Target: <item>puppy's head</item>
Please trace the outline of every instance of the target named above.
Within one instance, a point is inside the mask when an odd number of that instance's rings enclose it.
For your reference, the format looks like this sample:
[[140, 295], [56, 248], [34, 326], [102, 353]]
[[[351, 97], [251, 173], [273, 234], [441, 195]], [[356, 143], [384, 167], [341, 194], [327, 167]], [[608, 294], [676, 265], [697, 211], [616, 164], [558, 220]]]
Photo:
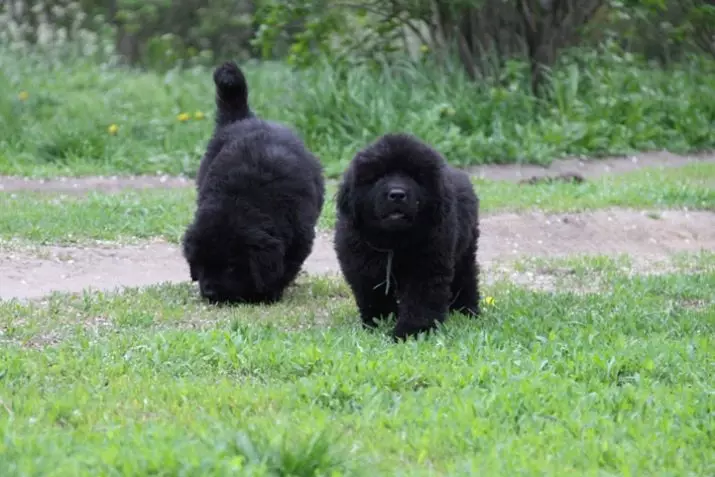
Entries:
[[444, 161], [438, 153], [412, 136], [400, 134], [390, 134], [383, 137], [357, 154], [346, 171], [338, 191], [337, 202], [338, 212], [354, 221], [358, 225], [389, 232], [406, 231], [425, 221], [434, 221], [444, 194]]
[[275, 238], [267, 224], [263, 224], [258, 220], [254, 221], [242, 220], [242, 215], [225, 207], [214, 205], [199, 208], [194, 221], [187, 230], [183, 238], [183, 253], [189, 265], [192, 281], [198, 281], [201, 295], [211, 303], [250, 303], [264, 301], [271, 295], [272, 286], [283, 274], [283, 260], [284, 250], [283, 243]]

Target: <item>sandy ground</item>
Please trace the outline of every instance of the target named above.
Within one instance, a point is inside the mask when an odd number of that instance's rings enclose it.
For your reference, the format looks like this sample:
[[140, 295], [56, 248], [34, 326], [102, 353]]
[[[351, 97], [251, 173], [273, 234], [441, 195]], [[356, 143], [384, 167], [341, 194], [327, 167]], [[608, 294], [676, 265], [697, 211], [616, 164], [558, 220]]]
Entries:
[[[585, 213], [548, 215], [536, 212], [525, 214], [499, 214], [483, 218], [478, 260], [483, 267], [484, 279], [489, 281], [510, 262], [523, 258], [538, 257], [549, 258], [579, 255], [610, 255], [627, 254], [642, 261], [661, 261], [678, 252], [696, 252], [702, 250], [715, 250], [715, 213], [674, 211], [649, 212], [613, 209]], [[108, 290], [129, 286], [143, 286], [165, 282], [188, 281], [188, 270], [177, 245], [155, 241], [138, 245], [119, 245], [106, 244], [89, 247], [34, 246], [26, 247], [6, 243], [0, 246], [0, 299], [41, 297], [55, 291], [78, 292], [89, 288]], [[304, 265], [304, 271], [310, 274], [339, 273], [331, 235], [321, 234], [315, 244], [313, 252]]]
[[[548, 167], [533, 165], [517, 165], [513, 164], [476, 166], [465, 169], [473, 176], [492, 180], [501, 180], [515, 182], [535, 176], [539, 177], [570, 173], [577, 173], [587, 179], [609, 174], [620, 174], [644, 168], [665, 168], [678, 167], [695, 162], [715, 162], [715, 154], [702, 154], [686, 156], [680, 156], [665, 152], [649, 152], [627, 157], [594, 159], [568, 159], [556, 160]], [[49, 179], [32, 179], [20, 177], [0, 176], [0, 192], [25, 191], [32, 191], [54, 193], [81, 193], [92, 191], [111, 193], [129, 189], [174, 188], [194, 187], [193, 179], [182, 177], [174, 177], [162, 175], [134, 176], [82, 177], [78, 178], [64, 177]]]
[[[715, 213], [698, 211], [640, 211], [613, 209], [590, 212], [547, 215], [539, 212], [499, 214], [483, 217], [478, 258], [486, 281], [493, 279], [511, 262], [521, 258], [538, 257], [549, 258], [579, 255], [613, 255], [626, 254], [644, 263], [666, 259], [677, 252], [715, 251]], [[0, 241], [0, 299], [42, 297], [55, 291], [78, 292], [87, 289], [105, 290], [188, 280], [188, 270], [177, 245], [154, 241], [136, 245], [103, 244], [83, 247], [32, 246]], [[645, 167], [676, 167], [694, 161], [715, 162], [715, 155], [681, 157], [666, 153], [646, 153], [636, 157], [593, 161], [567, 160], [557, 161], [549, 168], [525, 166], [487, 166], [470, 169], [473, 174], [490, 179], [516, 181], [529, 177], [576, 172], [587, 178], [630, 171]], [[53, 193], [97, 191], [110, 192], [127, 189], [167, 187], [194, 187], [190, 179], [154, 176], [127, 178], [63, 178], [44, 181], [0, 176], [0, 192], [30, 190]], [[304, 265], [304, 271], [310, 274], [340, 273], [330, 235], [323, 234], [316, 241], [313, 252]], [[539, 282], [539, 277], [529, 275], [519, 280]]]

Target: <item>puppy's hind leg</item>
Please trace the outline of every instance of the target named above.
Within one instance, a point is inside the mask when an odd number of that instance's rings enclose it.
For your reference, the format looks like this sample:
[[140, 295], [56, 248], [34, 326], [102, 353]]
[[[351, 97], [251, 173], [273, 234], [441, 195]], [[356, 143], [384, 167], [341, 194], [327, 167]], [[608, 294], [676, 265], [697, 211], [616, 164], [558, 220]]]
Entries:
[[253, 116], [248, 103], [248, 86], [244, 75], [241, 69], [233, 62], [226, 62], [215, 69], [213, 77], [216, 89], [216, 105], [217, 109], [216, 122], [216, 126], [221, 127]]
[[477, 317], [480, 313], [479, 302], [480, 293], [479, 288], [479, 267], [475, 260], [475, 253], [471, 252], [466, 254], [457, 265], [451, 287], [452, 297], [452, 302], [449, 308], [449, 312], [457, 312]]

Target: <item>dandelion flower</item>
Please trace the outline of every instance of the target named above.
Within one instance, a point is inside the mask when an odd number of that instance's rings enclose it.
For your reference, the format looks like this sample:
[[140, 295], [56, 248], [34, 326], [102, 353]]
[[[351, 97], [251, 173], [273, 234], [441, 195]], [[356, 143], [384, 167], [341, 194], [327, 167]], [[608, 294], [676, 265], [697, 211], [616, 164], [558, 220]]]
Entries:
[[26, 91], [21, 91], [18, 95], [18, 99], [22, 101], [24, 101], [28, 99], [29, 97], [29, 93]]
[[439, 112], [442, 117], [451, 117], [455, 115], [456, 114], [456, 110], [452, 107], [448, 105], [445, 105], [441, 107]]
[[190, 115], [187, 113], [182, 113], [178, 115], [177, 118], [179, 121], [184, 122], [190, 119]]
[[493, 296], [487, 296], [486, 295], [485, 300], [486, 305], [491, 306], [493, 305], [495, 301]]
[[119, 129], [118, 125], [114, 124], [111, 124], [108, 128], [108, 133], [111, 135], [116, 135]]
[[203, 112], [198, 111], [194, 113], [194, 119], [199, 120], [201, 120], [205, 118], [205, 116]]

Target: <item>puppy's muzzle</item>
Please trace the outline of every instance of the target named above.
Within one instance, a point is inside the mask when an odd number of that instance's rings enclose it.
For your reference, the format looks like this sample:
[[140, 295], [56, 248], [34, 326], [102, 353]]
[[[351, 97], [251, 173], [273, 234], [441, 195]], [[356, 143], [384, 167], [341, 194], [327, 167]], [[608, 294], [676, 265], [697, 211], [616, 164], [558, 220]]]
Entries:
[[200, 285], [200, 291], [204, 298], [210, 302], [219, 302], [221, 297], [219, 291], [215, 285], [211, 283], [203, 282]]

